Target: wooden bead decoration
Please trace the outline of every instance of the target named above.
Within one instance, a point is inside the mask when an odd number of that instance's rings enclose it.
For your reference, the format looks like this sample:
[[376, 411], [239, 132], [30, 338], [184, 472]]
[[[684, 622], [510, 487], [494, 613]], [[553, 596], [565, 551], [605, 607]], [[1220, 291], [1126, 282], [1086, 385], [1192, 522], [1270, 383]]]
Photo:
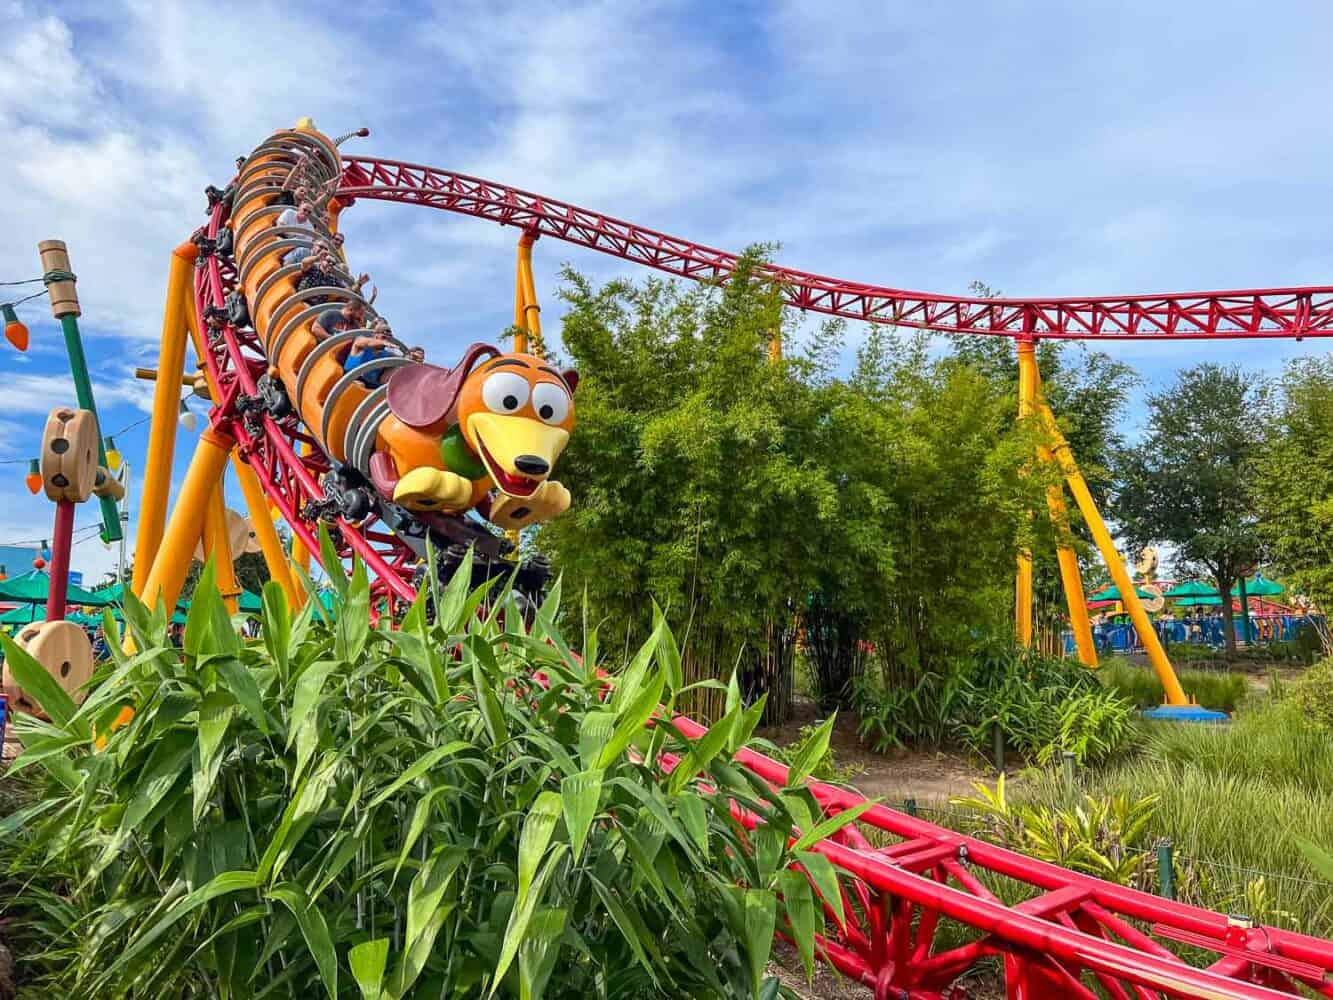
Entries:
[[[94, 662], [91, 644], [84, 630], [73, 622], [61, 621], [33, 623], [21, 629], [15, 641], [44, 667], [63, 689], [77, 701], [82, 700], [83, 694], [81, 690], [92, 676]], [[6, 664], [3, 675], [3, 688], [11, 705], [16, 705], [29, 714], [45, 717], [38, 707], [19, 687]]]
[[92, 493], [98, 469], [98, 441], [96, 420], [91, 412], [64, 407], [52, 411], [47, 421], [42, 441], [41, 468], [44, 490], [48, 499], [54, 502], [66, 500], [78, 503], [86, 501]]

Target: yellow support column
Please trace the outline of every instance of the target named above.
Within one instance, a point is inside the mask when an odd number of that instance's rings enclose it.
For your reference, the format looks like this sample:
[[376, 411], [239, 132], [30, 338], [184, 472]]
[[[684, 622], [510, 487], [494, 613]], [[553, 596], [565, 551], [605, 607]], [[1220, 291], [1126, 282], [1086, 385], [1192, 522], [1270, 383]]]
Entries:
[[1040, 403], [1039, 414], [1044, 429], [1050, 438], [1052, 451], [1065, 476], [1071, 492], [1098, 547], [1148, 655], [1149, 660], [1164, 688], [1166, 703], [1172, 705], [1188, 705], [1189, 701], [1183, 690], [1137, 593], [1130, 574], [1120, 557], [1111, 535], [1097, 509], [1086, 483], [1049, 407]]
[[144, 583], [141, 597], [151, 608], [160, 599], [168, 609], [174, 609], [180, 595], [212, 494], [221, 482], [229, 454], [235, 442], [229, 437], [209, 427], [201, 435], [155, 559]]
[[206, 559], [213, 559], [215, 570], [215, 582], [229, 613], [234, 615], [239, 611], [238, 600], [241, 590], [235, 574], [234, 557], [231, 549], [223, 485], [225, 468], [209, 497], [204, 518], [202, 536], [203, 551]]
[[268, 503], [255, 471], [234, 451], [232, 461], [242, 493], [245, 499], [252, 526], [261, 549], [270, 577], [280, 585], [287, 599], [289, 608], [295, 609], [303, 602], [303, 598], [295, 586], [291, 574], [287, 556], [269, 513]]
[[136, 595], [143, 597], [145, 583], [154, 564], [163, 536], [170, 486], [180, 399], [179, 379], [184, 371], [186, 332], [186, 313], [194, 311], [189, 302], [193, 264], [197, 254], [197, 246], [187, 242], [173, 250], [168, 280], [166, 302], [164, 309], [157, 382], [154, 391], [152, 418], [138, 516], [138, 528], [131, 588]]
[[[1031, 552], [1025, 549], [1018, 552], [1015, 594], [1015, 632], [1018, 643], [1026, 648], [1032, 645], [1033, 572]], [[1035, 353], [1035, 341], [1021, 338], [1017, 343], [1019, 370], [1019, 421], [1029, 420], [1033, 414], [1036, 397], [1036, 385], [1033, 377], [1036, 370]]]
[[[1072, 628], [1080, 661], [1089, 667], [1097, 668], [1098, 661], [1076, 552], [1069, 543], [1069, 534], [1067, 510], [1061, 488], [1055, 483], [1047, 487], [1048, 512], [1058, 539], [1057, 556]], [[1019, 347], [1020, 380], [1025, 366], [1029, 368], [1027, 376], [1035, 399], [1040, 399], [1041, 379], [1034, 351], [1025, 352]], [[1054, 464], [1054, 459], [1050, 449], [1043, 444], [1037, 447], [1038, 458], [1044, 464]]]
[[[520, 238], [518, 244], [518, 272], [519, 292], [522, 302], [522, 322], [517, 324], [524, 334], [524, 345], [522, 350], [541, 352], [542, 340], [540, 309], [535, 289], [535, 283], [532, 270], [532, 247], [536, 238], [533, 234], [524, 233]], [[516, 337], [515, 350], [519, 350]]]

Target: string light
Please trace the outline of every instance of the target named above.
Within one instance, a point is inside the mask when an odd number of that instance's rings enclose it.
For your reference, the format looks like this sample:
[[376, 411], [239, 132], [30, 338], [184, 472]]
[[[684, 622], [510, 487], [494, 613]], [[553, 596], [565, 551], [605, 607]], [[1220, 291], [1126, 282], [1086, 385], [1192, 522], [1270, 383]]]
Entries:
[[41, 542], [40, 555], [42, 559], [49, 560], [51, 557], [48, 541], [44, 538]]
[[5, 303], [0, 308], [5, 323], [4, 334], [7, 340], [20, 352], [26, 352], [29, 342], [29, 332], [27, 327], [19, 320], [13, 304]]
[[107, 436], [104, 441], [105, 451], [108, 471], [113, 473], [117, 472], [122, 464], [122, 457], [115, 444], [113, 436]]
[[197, 419], [195, 415], [188, 407], [184, 399], [181, 399], [178, 420], [181, 426], [188, 432], [192, 432], [196, 429], [197, 423]]
[[40, 470], [40, 464], [37, 458], [29, 460], [29, 470], [25, 478], [25, 483], [32, 494], [37, 494], [42, 485], [42, 476]]

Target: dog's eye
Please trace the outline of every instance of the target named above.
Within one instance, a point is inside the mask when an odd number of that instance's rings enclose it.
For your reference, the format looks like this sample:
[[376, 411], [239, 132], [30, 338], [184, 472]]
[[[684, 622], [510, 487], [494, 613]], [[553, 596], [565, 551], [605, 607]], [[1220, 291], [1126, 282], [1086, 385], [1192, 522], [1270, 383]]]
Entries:
[[511, 372], [497, 372], [487, 377], [482, 388], [482, 398], [487, 407], [493, 412], [504, 414], [514, 413], [527, 402], [530, 390], [528, 382], [518, 374]]
[[569, 411], [570, 400], [563, 388], [553, 383], [543, 382], [537, 384], [533, 390], [533, 406], [540, 419], [547, 424], [556, 425], [563, 422]]

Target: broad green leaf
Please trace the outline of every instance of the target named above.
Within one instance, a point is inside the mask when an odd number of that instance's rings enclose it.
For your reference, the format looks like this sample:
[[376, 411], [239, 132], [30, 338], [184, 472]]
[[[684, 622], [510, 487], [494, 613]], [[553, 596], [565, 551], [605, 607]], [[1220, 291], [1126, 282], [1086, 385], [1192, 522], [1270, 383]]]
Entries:
[[446, 786], [440, 786], [432, 789], [417, 801], [393, 871], [393, 879], [396, 880], [397, 876], [408, 856], [422, 834], [429, 819], [432, 807], [437, 797], [451, 790]]
[[1315, 844], [1301, 837], [1296, 837], [1297, 844], [1311, 866], [1317, 872], [1325, 879], [1333, 883], [1333, 856]]
[[408, 948], [412, 947], [427, 930], [455, 873], [466, 858], [467, 852], [461, 847], [449, 847], [438, 850], [418, 872], [409, 889], [405, 940]]
[[145, 835], [150, 831], [145, 821], [175, 784], [190, 764], [196, 745], [195, 735], [185, 730], [174, 730], [161, 737], [136, 781], [134, 794], [126, 808], [121, 821], [121, 829], [128, 833]]
[[602, 749], [596, 763], [597, 768], [606, 768], [626, 749], [631, 741], [643, 728], [658, 707], [665, 684], [665, 672], [657, 671], [633, 701], [621, 713], [607, 743]]
[[610, 708], [618, 715], [623, 712], [628, 705], [636, 700], [640, 692], [651, 661], [666, 627], [662, 624], [654, 630], [641, 646], [627, 667], [614, 680], [614, 689]]
[[320, 910], [297, 884], [288, 882], [279, 885], [268, 891], [268, 897], [282, 903], [293, 913], [308, 948], [315, 961], [320, 977], [331, 1000], [336, 1000], [338, 993], [338, 966], [336, 953], [325, 918]]
[[520, 945], [518, 953], [520, 974], [520, 1000], [534, 1000], [542, 996], [547, 982], [560, 955], [560, 943], [566, 923], [566, 910], [561, 908], [546, 908], [535, 911], [529, 923], [529, 928]]
[[570, 837], [572, 858], [576, 863], [581, 856], [585, 839], [598, 809], [604, 772], [598, 768], [564, 778], [562, 782], [561, 793], [565, 823]]
[[767, 890], [746, 889], [743, 898], [744, 940], [752, 978], [753, 995], [757, 997], [763, 980], [763, 972], [768, 962], [776, 924], [777, 901], [773, 893]]
[[348, 951], [349, 966], [364, 1000], [381, 1000], [384, 974], [386, 967], [390, 942], [388, 938], [382, 937], [360, 943]]
[[792, 845], [791, 850], [797, 852], [806, 850], [816, 843], [830, 836], [856, 820], [865, 812], [877, 803], [867, 800], [848, 810], [840, 812], [816, 825], [812, 830], [807, 831]]
[[786, 784], [789, 788], [801, 784], [812, 772], [826, 754], [837, 713], [835, 712], [816, 729], [796, 756], [789, 767]]
[[607, 888], [599, 879], [593, 876], [590, 880], [595, 890], [623, 937], [629, 945], [636, 959], [648, 973], [654, 983], [660, 985], [655, 967], [648, 957], [650, 953], [655, 960], [661, 961], [661, 955], [656, 943], [633, 911], [626, 908], [611, 889]]
[[284, 810], [280, 822], [260, 860], [259, 873], [265, 881], [281, 872], [296, 843], [322, 808], [334, 780], [337, 763], [336, 757], [325, 761], [320, 768], [302, 780], [296, 792]]
[[677, 695], [685, 684], [680, 650], [669, 627], [666, 622], [664, 614], [654, 599], [652, 603], [654, 631], [660, 634], [657, 650], [658, 660], [667, 673], [667, 689], [670, 694]]
[[814, 972], [814, 938], [816, 931], [816, 911], [810, 882], [803, 873], [789, 870], [779, 874], [778, 886], [791, 929], [792, 935], [805, 967], [808, 981], [812, 981]]
[[210, 557], [206, 562], [194, 589], [188, 610], [181, 648], [188, 655], [197, 657], [213, 650], [208, 643], [213, 626], [215, 606], [222, 607], [220, 594], [217, 588], [214, 560]]
[[530, 920], [556, 867], [562, 860], [568, 845], [561, 842], [546, 856], [545, 861], [526, 893], [515, 903], [506, 928], [490, 989], [487, 996], [494, 996], [511, 964], [526, 933]]
[[[342, 562], [332, 541], [327, 525], [321, 520], [318, 533], [320, 564], [326, 576], [339, 596], [339, 612], [346, 601], [348, 590], [348, 582]], [[317, 600], [314, 590], [311, 598]]]
[[312, 664], [301, 673], [297, 680], [293, 694], [287, 741], [288, 748], [290, 748], [298, 733], [307, 723], [318, 706], [325, 681], [337, 668], [337, 664], [330, 661], [320, 661]]
[[269, 733], [269, 722], [262, 695], [254, 675], [247, 666], [235, 657], [228, 656], [214, 662], [220, 677], [227, 685], [232, 695], [251, 718], [262, 733]]
[[5, 668], [25, 694], [32, 698], [57, 726], [66, 726], [77, 711], [72, 699], [45, 668], [6, 634], [0, 633], [0, 648], [3, 648]]
[[588, 769], [600, 755], [603, 748], [607, 745], [615, 724], [615, 717], [610, 711], [594, 710], [586, 713], [580, 723], [579, 742], [580, 763]]
[[201, 766], [207, 769], [218, 752], [236, 708], [236, 701], [225, 691], [214, 691], [209, 693], [199, 705], [198, 744]]
[[690, 751], [677, 765], [669, 778], [668, 791], [672, 794], [678, 793], [687, 786], [690, 781], [708, 766], [717, 755], [727, 745], [735, 726], [741, 715], [741, 709], [735, 708], [716, 723], [702, 736], [691, 744]]
[[432, 955], [437, 937], [455, 907], [453, 902], [445, 902], [436, 909], [412, 946], [404, 950], [391, 978], [387, 990], [388, 996], [394, 1000], [406, 997]]
[[483, 652], [490, 653], [489, 647], [480, 636], [472, 635], [464, 642], [465, 656], [471, 663], [471, 669], [475, 691], [485, 727], [493, 747], [507, 742], [509, 735], [504, 713], [492, 684], [491, 676], [486, 667]]
[[523, 822], [518, 849], [518, 901], [520, 905], [524, 902], [539, 865], [545, 854], [562, 809], [561, 796], [552, 790], [542, 792], [528, 810]]
[[686, 791], [679, 794], [674, 800], [680, 820], [706, 860], [709, 856], [709, 848], [708, 825], [706, 812], [707, 807], [701, 798], [693, 792]]
[[280, 677], [286, 680], [290, 671], [289, 653], [291, 646], [291, 613], [285, 591], [276, 580], [267, 580], [262, 591], [262, 602], [263, 638], [265, 646]]
[[351, 579], [344, 595], [344, 601], [335, 625], [335, 656], [343, 662], [356, 663], [361, 659], [370, 631], [369, 604], [369, 582], [365, 564], [354, 554]]

